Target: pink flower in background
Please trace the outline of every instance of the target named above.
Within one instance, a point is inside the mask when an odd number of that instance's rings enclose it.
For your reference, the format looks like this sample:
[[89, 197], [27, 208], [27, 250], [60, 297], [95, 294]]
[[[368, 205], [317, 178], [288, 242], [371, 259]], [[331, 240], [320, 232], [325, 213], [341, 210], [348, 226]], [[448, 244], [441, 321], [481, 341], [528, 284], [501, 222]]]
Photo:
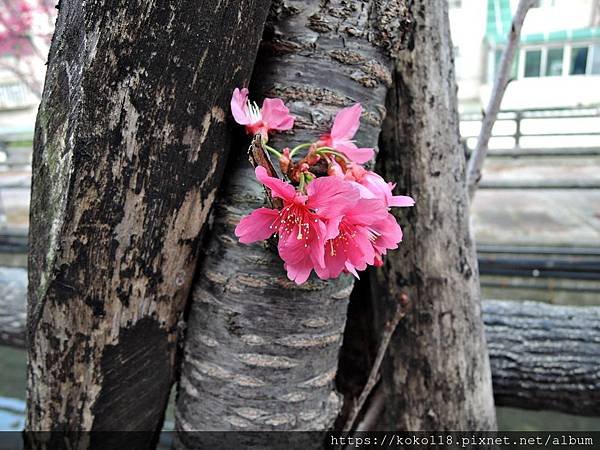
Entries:
[[[41, 98], [43, 81], [45, 70], [40, 70], [40, 66], [45, 63], [49, 48], [56, 16], [55, 0], [6, 0], [1, 2], [0, 13], [0, 58], [2, 58], [2, 68], [11, 72], [18, 78], [20, 82], [24, 83], [34, 95]], [[3, 56], [10, 56], [8, 59]]]
[[255, 171], [258, 180], [272, 191], [272, 196], [283, 199], [284, 207], [280, 210], [260, 208], [243, 218], [236, 228], [235, 233], [242, 243], [250, 243], [266, 239], [276, 233], [279, 238], [278, 248], [279, 254], [284, 261], [289, 278], [299, 284], [307, 280], [314, 267], [324, 265], [324, 245], [326, 240], [335, 237], [338, 233], [338, 227], [344, 212], [358, 201], [359, 193], [353, 186], [337, 177], [322, 177], [310, 182], [306, 188], [306, 195], [299, 192], [290, 184], [269, 176], [264, 168], [258, 166]]
[[329, 134], [322, 135], [317, 144], [320, 147], [330, 147], [345, 154], [351, 160], [357, 163], [364, 163], [372, 159], [375, 151], [371, 148], [361, 148], [357, 147], [353, 140], [352, 140], [359, 127], [360, 116], [362, 111], [362, 106], [358, 103], [352, 106], [342, 109], [335, 117], [332, 128]]
[[245, 126], [248, 133], [254, 135], [260, 133], [265, 141], [268, 139], [268, 133], [273, 130], [278, 131], [283, 131], [291, 129], [294, 124], [294, 117], [289, 114], [289, 110], [285, 105], [281, 99], [264, 99], [262, 107], [259, 109], [257, 104], [249, 101], [248, 97], [249, 93], [248, 89], [244, 88], [240, 91], [237, 87], [232, 96], [230, 104], [233, 116], [237, 123]]

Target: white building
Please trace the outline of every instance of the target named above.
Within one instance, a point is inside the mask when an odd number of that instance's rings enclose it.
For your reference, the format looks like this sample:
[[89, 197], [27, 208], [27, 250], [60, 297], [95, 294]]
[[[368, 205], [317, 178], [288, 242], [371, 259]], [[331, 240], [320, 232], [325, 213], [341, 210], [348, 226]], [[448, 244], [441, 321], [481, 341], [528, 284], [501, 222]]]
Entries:
[[[535, 109], [540, 108], [564, 108], [600, 105], [600, 2], [596, 0], [538, 0], [537, 4], [529, 11], [522, 30], [520, 46], [513, 66], [512, 79], [508, 86], [502, 105], [503, 110]], [[517, 0], [449, 0], [451, 29], [454, 46], [461, 112], [479, 112], [487, 102], [493, 80], [507, 37]]]

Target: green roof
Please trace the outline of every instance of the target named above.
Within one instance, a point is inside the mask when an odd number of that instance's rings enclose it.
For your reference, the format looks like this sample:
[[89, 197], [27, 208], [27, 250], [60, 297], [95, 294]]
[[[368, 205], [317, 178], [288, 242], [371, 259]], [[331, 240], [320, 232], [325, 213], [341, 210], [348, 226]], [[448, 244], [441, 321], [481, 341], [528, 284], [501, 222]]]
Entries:
[[[490, 44], [496, 45], [505, 43], [511, 26], [512, 14], [510, 4], [510, 0], [488, 0], [487, 7], [487, 17], [486, 38]], [[574, 29], [554, 30], [547, 33], [543, 33], [525, 34], [521, 36], [521, 42], [527, 44], [533, 44], [559, 42], [569, 42], [594, 39], [600, 39], [600, 27], [586, 27], [584, 28]]]

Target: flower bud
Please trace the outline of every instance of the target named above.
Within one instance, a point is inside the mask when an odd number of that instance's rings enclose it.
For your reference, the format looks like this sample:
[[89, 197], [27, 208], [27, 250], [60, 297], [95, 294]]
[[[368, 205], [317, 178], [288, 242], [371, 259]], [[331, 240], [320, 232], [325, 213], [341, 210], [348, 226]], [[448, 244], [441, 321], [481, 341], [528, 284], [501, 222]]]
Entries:
[[312, 146], [311, 146], [309, 151], [305, 159], [309, 165], [316, 165], [321, 158], [321, 156], [317, 153], [316, 152], [316, 146], [314, 145]]
[[290, 149], [286, 147], [283, 151], [282, 155], [279, 159], [279, 166], [283, 174], [287, 174], [290, 167], [291, 162], [290, 153]]

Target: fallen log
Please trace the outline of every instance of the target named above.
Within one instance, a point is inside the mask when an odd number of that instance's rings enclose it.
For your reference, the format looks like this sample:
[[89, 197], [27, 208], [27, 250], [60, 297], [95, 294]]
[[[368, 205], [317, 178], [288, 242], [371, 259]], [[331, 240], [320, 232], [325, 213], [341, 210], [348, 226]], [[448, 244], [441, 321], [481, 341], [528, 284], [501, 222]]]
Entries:
[[490, 300], [483, 302], [483, 314], [493, 379], [494, 396], [497, 405], [534, 409], [544, 409], [576, 414], [594, 416], [600, 415], [600, 307], [581, 307], [552, 305], [536, 302], [522, 302]]
[[[511, 406], [530, 409], [543, 409], [560, 411], [573, 414], [600, 416], [600, 307], [582, 307], [550, 305], [537, 302], [525, 302], [489, 300], [483, 302], [483, 311], [487, 341], [490, 357], [496, 406]], [[26, 290], [24, 269], [0, 269], [0, 345], [23, 348], [25, 344], [25, 318]], [[10, 276], [12, 281], [6, 282]]]

